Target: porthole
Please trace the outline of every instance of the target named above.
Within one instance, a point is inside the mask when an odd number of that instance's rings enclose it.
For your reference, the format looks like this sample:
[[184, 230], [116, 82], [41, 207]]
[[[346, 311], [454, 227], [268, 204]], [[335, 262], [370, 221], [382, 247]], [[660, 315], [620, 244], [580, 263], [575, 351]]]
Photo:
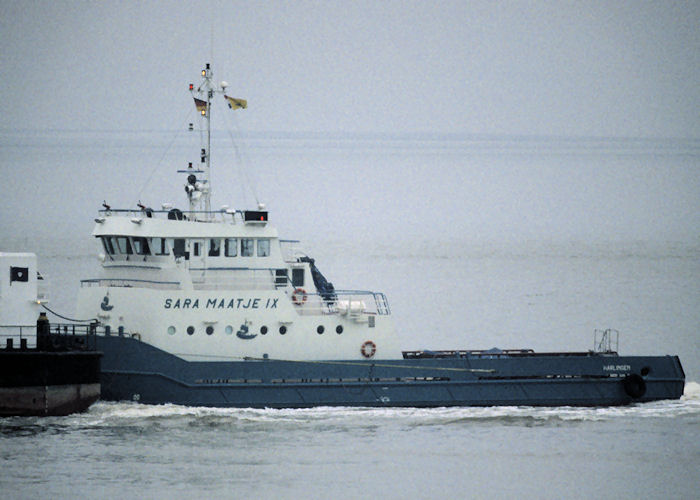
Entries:
[[325, 329], [323, 325], [319, 325], [316, 330], [318, 334], [323, 334], [325, 330]]
[[287, 327], [284, 325], [283, 325], [279, 327], [279, 332], [282, 336], [283, 335], [287, 333]]
[[176, 332], [176, 328], [173, 326], [169, 326], [167, 330], [167, 333], [170, 335], [174, 335]]
[[189, 335], [193, 335], [195, 331], [195, 330], [193, 326], [188, 326], [187, 330], [187, 334]]
[[262, 326], [260, 329], [260, 333], [263, 335], [267, 334], [268, 332], [268, 327], [266, 326]]
[[231, 335], [233, 333], [233, 329], [231, 325], [227, 325], [224, 330], [227, 335]]
[[342, 334], [343, 332], [343, 327], [342, 325], [338, 325], [335, 330], [337, 334]]
[[214, 329], [213, 326], [209, 325], [206, 329], [206, 334], [208, 335], [212, 335], [214, 333]]

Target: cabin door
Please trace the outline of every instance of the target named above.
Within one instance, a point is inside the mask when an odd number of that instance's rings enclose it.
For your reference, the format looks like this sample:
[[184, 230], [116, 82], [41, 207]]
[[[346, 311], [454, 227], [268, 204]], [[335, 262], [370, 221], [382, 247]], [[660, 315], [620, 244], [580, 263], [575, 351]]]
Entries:
[[190, 270], [193, 278], [199, 278], [204, 279], [206, 275], [206, 259], [205, 244], [206, 240], [202, 239], [192, 239], [190, 242]]

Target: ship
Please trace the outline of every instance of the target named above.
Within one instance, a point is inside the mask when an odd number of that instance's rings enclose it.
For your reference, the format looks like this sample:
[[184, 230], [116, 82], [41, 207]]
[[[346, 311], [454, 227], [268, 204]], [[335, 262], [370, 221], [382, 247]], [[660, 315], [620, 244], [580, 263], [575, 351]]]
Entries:
[[188, 85], [200, 120], [202, 142], [198, 160], [179, 170], [188, 204], [179, 209], [167, 203], [156, 209], [140, 204], [130, 208], [114, 208], [105, 202], [96, 219], [92, 235], [99, 241], [101, 268], [97, 277], [81, 280], [76, 314], [98, 320], [97, 349], [103, 353], [101, 370], [102, 400], [217, 407], [294, 408], [323, 406], [420, 407], [519, 405], [546, 406], [608, 406], [681, 398], [686, 378], [678, 355], [623, 356], [616, 352], [613, 330], [602, 331], [592, 350], [581, 352], [535, 352], [530, 349], [401, 350], [387, 295], [378, 291], [337, 289], [321, 272], [314, 259], [301, 251], [299, 241], [281, 238], [264, 203], [248, 209], [211, 208], [211, 118], [214, 102], [221, 102], [235, 112], [247, 108], [247, 100], [229, 96], [226, 82], [216, 83], [210, 64], [205, 64], [199, 85]]
[[44, 277], [37, 271], [37, 256], [32, 253], [10, 253], [0, 252], [0, 416], [62, 416], [87, 410], [100, 396], [100, 354], [95, 343], [97, 323], [79, 324], [74, 322], [50, 323], [44, 309], [48, 301]]

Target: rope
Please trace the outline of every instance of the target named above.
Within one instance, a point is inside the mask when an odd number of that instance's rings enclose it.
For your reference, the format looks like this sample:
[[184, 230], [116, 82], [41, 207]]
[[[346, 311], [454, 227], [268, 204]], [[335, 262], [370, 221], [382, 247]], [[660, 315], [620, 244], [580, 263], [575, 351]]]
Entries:
[[89, 323], [94, 321], [98, 321], [95, 318], [83, 320], [70, 318], [62, 315], [52, 310], [44, 304], [42, 302], [41, 306], [49, 312], [62, 319], [69, 321], [81, 323]]
[[[179, 127], [164, 151], [162, 155], [146, 180], [143, 185], [137, 196], [140, 201], [141, 196], [143, 192], [149, 184], [152, 178], [155, 173], [162, 165], [163, 160], [178, 137], [182, 132], [183, 127]], [[190, 116], [193, 113], [191, 108], [185, 119], [184, 123], [188, 123]]]
[[[243, 178], [245, 183], [252, 193], [256, 203], [259, 204], [259, 198], [256, 191], [255, 186], [248, 173], [248, 169], [246, 167], [249, 163], [247, 156], [243, 150], [239, 148], [232, 132], [232, 128], [235, 128], [236, 133], [241, 136], [241, 131], [235, 116], [233, 118], [229, 118], [229, 113], [224, 113], [224, 117], [227, 125], [226, 129], [233, 148], [236, 160], [235, 165], [237, 168], [238, 172]], [[245, 191], [243, 191], [243, 198], [245, 198]], [[234, 127], [231, 126], [231, 120], [234, 124]]]

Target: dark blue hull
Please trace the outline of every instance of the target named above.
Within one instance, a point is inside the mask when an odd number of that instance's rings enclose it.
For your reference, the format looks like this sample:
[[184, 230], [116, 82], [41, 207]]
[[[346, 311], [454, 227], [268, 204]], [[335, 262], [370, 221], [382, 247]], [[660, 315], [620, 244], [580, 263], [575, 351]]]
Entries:
[[619, 356], [615, 354], [575, 353], [536, 354], [532, 353], [366, 361], [357, 360], [304, 362], [261, 360], [221, 362], [188, 362], [133, 338], [114, 336], [98, 337], [98, 347], [103, 353], [101, 381], [103, 400], [134, 400], [150, 404], [171, 403], [190, 406], [294, 408], [320, 406], [377, 406], [410, 407], [522, 405], [533, 406], [606, 406], [680, 398], [684, 390], [685, 376], [678, 356]]

